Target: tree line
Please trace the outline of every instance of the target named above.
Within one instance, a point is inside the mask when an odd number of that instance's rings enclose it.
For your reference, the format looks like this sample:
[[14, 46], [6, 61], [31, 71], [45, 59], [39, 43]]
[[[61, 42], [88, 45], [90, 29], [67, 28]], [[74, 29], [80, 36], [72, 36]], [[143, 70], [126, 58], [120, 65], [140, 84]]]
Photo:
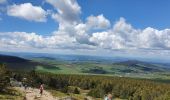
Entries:
[[5, 64], [0, 64], [0, 92], [4, 92], [6, 89], [10, 84], [10, 76], [11, 74], [9, 70], [7, 69]]
[[165, 83], [161, 83], [149, 80], [142, 79], [138, 79], [128, 78], [118, 77], [91, 75], [68, 75], [60, 74], [42, 73], [34, 71], [32, 71], [24, 75], [28, 78], [28, 82], [27, 83], [32, 86], [38, 86], [38, 84], [43, 83], [50, 87], [54, 89], [59, 90], [65, 93], [67, 93], [68, 92], [70, 87], [77, 87], [72, 90], [72, 91], [76, 93], [79, 93], [78, 88], [80, 88], [86, 90], [90, 90], [88, 94], [90, 96], [97, 98], [103, 98], [104, 95], [108, 93], [112, 93], [114, 97], [131, 100], [170, 100], [170, 84]]

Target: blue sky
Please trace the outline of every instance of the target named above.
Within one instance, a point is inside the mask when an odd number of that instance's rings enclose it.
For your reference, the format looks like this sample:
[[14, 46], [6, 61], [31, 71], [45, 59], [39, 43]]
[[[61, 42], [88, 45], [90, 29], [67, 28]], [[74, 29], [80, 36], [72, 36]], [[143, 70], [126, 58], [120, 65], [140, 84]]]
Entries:
[[[80, 0], [76, 1], [78, 2], [82, 9], [82, 13], [80, 17], [84, 20], [89, 16], [92, 15], [97, 15], [102, 14], [107, 18], [113, 23], [121, 17], [123, 17], [135, 27], [138, 28], [145, 28], [149, 26], [154, 28], [161, 29], [169, 28], [170, 27], [170, 23], [169, 19], [170, 17], [170, 13], [168, 13], [170, 10], [170, 1], [168, 0], [161, 1], [161, 0], [134, 0], [99, 0], [101, 1], [95, 0]], [[48, 34], [54, 30], [58, 27], [56, 22], [55, 22], [49, 17], [47, 23], [42, 23], [30, 22], [11, 17], [6, 16], [8, 15], [2, 14], [4, 15], [1, 15], [3, 19], [4, 20], [0, 22], [1, 27], [0, 28], [1, 31], [21, 31], [32, 32], [36, 32], [40, 34]], [[41, 6], [45, 9], [54, 9], [48, 4], [42, 4], [43, 0], [9, 0], [9, 4], [14, 4], [14, 3], [18, 4], [30, 2], [35, 5], [37, 5]]]
[[131, 23], [134, 27], [139, 28], [145, 28], [149, 26], [155, 28], [163, 29], [165, 28], [169, 28], [170, 26], [170, 21], [168, 21], [170, 17], [170, 13], [167, 12], [170, 10], [170, 1], [168, 0], [128, 0], [99, 0], [101, 1], [95, 0], [78, 0], [79, 4], [83, 6], [82, 7], [83, 15], [86, 17], [90, 15], [91, 14], [97, 15], [102, 13], [103, 14], [104, 14], [106, 18], [108, 18], [111, 22], [115, 22], [115, 20], [117, 20], [121, 17], [123, 17], [127, 19], [127, 21]]
[[41, 52], [64, 53], [77, 53], [83, 54], [87, 52], [91, 54], [101, 55], [101, 51], [105, 55], [113, 54], [124, 55], [134, 55], [143, 56], [143, 54], [147, 54], [149, 56], [163, 56], [169, 55], [170, 45], [170, 20], [169, 22], [170, 14], [170, 1], [168, 0], [103, 0], [36, 0], [0, 0], [0, 45], [1, 45], [0, 49], [3, 51], [7, 50], [12, 51], [18, 51]]

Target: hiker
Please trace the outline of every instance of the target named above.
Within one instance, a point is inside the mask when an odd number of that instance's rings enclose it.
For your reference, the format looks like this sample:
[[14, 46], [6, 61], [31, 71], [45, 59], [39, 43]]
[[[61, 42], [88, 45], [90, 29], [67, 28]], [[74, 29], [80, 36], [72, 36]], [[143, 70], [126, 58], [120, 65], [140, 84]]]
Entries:
[[40, 89], [40, 93], [42, 96], [44, 88], [44, 87], [42, 83], [41, 82]]
[[109, 93], [105, 98], [104, 100], [112, 100], [112, 94]]

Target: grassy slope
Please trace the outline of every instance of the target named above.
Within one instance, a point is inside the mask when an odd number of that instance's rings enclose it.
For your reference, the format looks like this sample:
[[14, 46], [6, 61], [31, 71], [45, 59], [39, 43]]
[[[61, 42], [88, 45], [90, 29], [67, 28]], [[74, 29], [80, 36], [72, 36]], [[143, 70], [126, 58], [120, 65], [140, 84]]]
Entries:
[[4, 92], [0, 93], [0, 100], [23, 100], [24, 98], [24, 93], [22, 93], [16, 89], [14, 88], [10, 88], [8, 89]]
[[[162, 72], [146, 71], [145, 69], [141, 69], [140, 66], [130, 67], [126, 65], [120, 64], [108, 64], [104, 63], [86, 62], [72, 63], [60, 61], [51, 60], [35, 59], [34, 59], [35, 61], [44, 62], [48, 64], [51, 64], [57, 67], [50, 68], [47, 66], [37, 66], [36, 69], [37, 71], [44, 72], [50, 72], [56, 74], [86, 74], [103, 75], [115, 76], [126, 77], [130, 77], [151, 78], [166, 79], [170, 79], [170, 72], [167, 71], [167, 72], [160, 68], [159, 69], [159, 70], [163, 70]], [[101, 74], [96, 71], [95, 73], [93, 70], [94, 69], [99, 69], [106, 72], [107, 73]], [[85, 70], [86, 73], [82, 72]], [[142, 64], [141, 66], [143, 66]]]
[[66, 94], [59, 91], [51, 90], [50, 91], [54, 97], [59, 97], [60, 98], [70, 96], [79, 100], [84, 100], [85, 96], [80, 94]]
[[[83, 99], [87, 96], [82, 93], [80, 94], [66, 94], [59, 91], [54, 90], [50, 90], [48, 91], [52, 93], [51, 94], [55, 97], [59, 97], [60, 98], [70, 96], [78, 100], [85, 100]], [[103, 100], [103, 98], [93, 98], [93, 100]], [[114, 98], [113, 100], [126, 100], [124, 99]]]

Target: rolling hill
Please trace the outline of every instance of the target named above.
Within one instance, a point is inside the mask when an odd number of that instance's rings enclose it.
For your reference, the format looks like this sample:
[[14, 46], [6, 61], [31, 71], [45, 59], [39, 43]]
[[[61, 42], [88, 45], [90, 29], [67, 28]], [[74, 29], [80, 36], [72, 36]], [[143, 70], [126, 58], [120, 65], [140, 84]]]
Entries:
[[22, 58], [14, 56], [4, 55], [0, 55], [0, 62], [3, 63], [20, 63], [29, 62], [29, 60]]
[[113, 62], [105, 63], [96, 61], [85, 61], [85, 59], [82, 63], [82, 61], [68, 61], [49, 58], [43, 57], [35, 57], [37, 58], [33, 58], [32, 60], [40, 62], [44, 62], [55, 66], [57, 67], [53, 69], [49, 69], [48, 67], [45, 68], [39, 67], [38, 66], [36, 70], [45, 72], [49, 72], [57, 74], [91, 74], [106, 75], [121, 76], [132, 77], [136, 77], [151, 78], [149, 77], [159, 78], [163, 76], [168, 77], [169, 75], [170, 69], [167, 67], [161, 67], [161, 64], [157, 64], [151, 63], [135, 60], [129, 60], [117, 62]]
[[170, 69], [168, 68], [160, 67], [160, 65], [136, 60], [129, 60], [118, 62], [112, 62], [106, 63], [95, 61], [85, 61], [85, 58], [83, 62], [81, 61], [76, 60], [76, 63], [75, 61], [59, 60], [52, 57], [35, 57], [28, 59], [23, 58], [14, 56], [2, 55], [0, 55], [0, 63], [5, 63], [9, 69], [13, 70], [22, 71], [27, 71], [34, 70], [44, 72], [48, 72], [56, 74], [83, 74], [88, 75], [86, 74], [105, 75], [130, 77], [149, 78], [168, 78], [170, 75]]
[[[162, 72], [170, 69], [166, 68], [159, 67], [158, 65], [156, 65], [146, 62], [144, 62], [136, 60], [129, 60], [127, 61], [116, 63], [114, 64], [117, 65], [122, 65], [128, 67], [130, 69], [140, 70], [142, 72]], [[134, 70], [130, 70], [128, 71], [132, 71]]]
[[34, 61], [19, 57], [6, 55], [0, 55], [0, 63], [6, 64], [7, 68], [9, 68], [11, 70], [24, 71], [22, 70], [27, 71], [29, 71], [34, 69], [38, 66], [42, 66], [50, 68], [56, 67], [55, 66], [41, 62], [38, 62]]

